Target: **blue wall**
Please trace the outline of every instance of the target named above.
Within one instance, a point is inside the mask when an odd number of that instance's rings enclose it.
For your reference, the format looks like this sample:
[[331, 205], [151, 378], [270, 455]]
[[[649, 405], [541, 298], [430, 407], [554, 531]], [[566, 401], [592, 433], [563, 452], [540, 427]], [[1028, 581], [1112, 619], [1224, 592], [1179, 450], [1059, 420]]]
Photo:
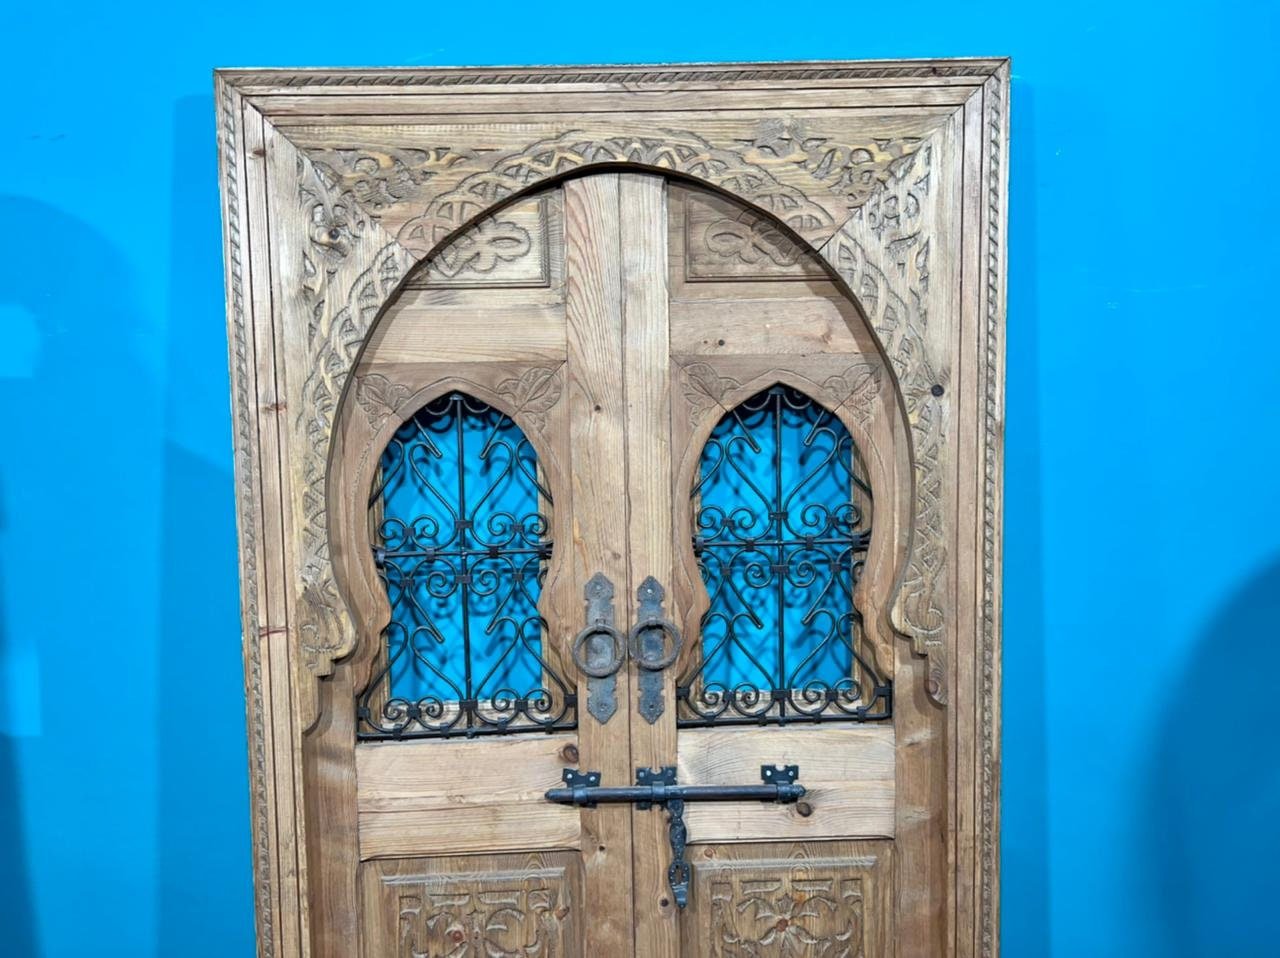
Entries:
[[223, 3], [143, 11], [112, 4], [24, 4], [6, 14], [0, 198], [0, 410], [0, 590], [0, 951], [20, 956], [249, 956], [252, 932], [230, 452], [210, 69], [215, 65], [504, 63], [1013, 54], [1014, 72], [1007, 500], [1003, 932], [1008, 956], [1245, 956], [1275, 954], [1280, 775], [1268, 717], [1280, 606], [1280, 519], [1276, 491], [1280, 331], [1271, 286], [1277, 253], [1275, 6], [982, 3], [970, 20], [956, 3], [774, 5], [798, 19], [785, 29], [746, 4], [631, 5], [624, 21], [568, 19], [551, 6], [412, 5]]

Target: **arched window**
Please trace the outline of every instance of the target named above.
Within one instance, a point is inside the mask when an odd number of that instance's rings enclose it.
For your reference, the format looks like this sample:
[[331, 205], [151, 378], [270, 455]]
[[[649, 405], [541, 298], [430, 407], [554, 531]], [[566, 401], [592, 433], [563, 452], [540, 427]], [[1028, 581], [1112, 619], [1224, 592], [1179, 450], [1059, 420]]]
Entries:
[[430, 402], [397, 431], [382, 454], [379, 477], [370, 499], [375, 558], [392, 609], [378, 668], [358, 704], [361, 738], [467, 735], [574, 727], [575, 713], [573, 691], [551, 667], [544, 654], [545, 623], [537, 611], [542, 582], [552, 548], [548, 516], [552, 498], [539, 477], [536, 453], [518, 426], [502, 412], [457, 390]]
[[680, 726], [800, 721], [859, 720], [888, 717], [892, 693], [861, 649], [863, 618], [852, 598], [870, 543], [872, 494], [851, 436], [837, 417], [794, 388], [777, 385], [746, 400], [721, 418], [703, 450], [694, 496], [696, 521], [694, 548], [711, 603], [701, 623], [701, 656], [677, 685]]

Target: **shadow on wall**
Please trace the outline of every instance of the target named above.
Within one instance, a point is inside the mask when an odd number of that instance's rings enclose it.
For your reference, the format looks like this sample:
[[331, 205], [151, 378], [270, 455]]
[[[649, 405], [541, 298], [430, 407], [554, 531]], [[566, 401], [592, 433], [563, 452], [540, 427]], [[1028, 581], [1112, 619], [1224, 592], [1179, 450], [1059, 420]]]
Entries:
[[[6, 480], [3, 503], [6, 593], [4, 640], [22, 668], [10, 680], [22, 704], [3, 703], [16, 711], [24, 730], [0, 749], [0, 953], [26, 956], [64, 954], [88, 947], [92, 929], [114, 928], [109, 939], [92, 943], [102, 953], [150, 954], [152, 904], [147, 893], [152, 870], [138, 848], [148, 848], [154, 830], [149, 750], [136, 728], [150, 726], [151, 692], [140, 686], [154, 652], [154, 628], [145, 617], [152, 588], [145, 536], [150, 518], [148, 472], [155, 454], [146, 403], [154, 394], [154, 371], [146, 362], [145, 328], [129, 264], [114, 241], [85, 219], [32, 197], [0, 196], [0, 222], [23, 225], [0, 239], [6, 281], [0, 294], [7, 343], [20, 337], [27, 355], [21, 363], [7, 353], [0, 383], [0, 408], [6, 412], [0, 457]], [[75, 901], [73, 922], [66, 919], [66, 904], [45, 893], [67, 874], [78, 874], [88, 864], [103, 878]], [[115, 920], [124, 909], [134, 909], [141, 920], [120, 928]], [[76, 725], [77, 707], [93, 716], [83, 730]]]
[[[6, 604], [0, 652], [7, 673], [0, 711], [7, 718], [0, 745], [0, 952], [25, 956], [56, 952], [74, 931], [37, 919], [54, 911], [40, 884], [92, 860], [106, 869], [118, 865], [122, 846], [139, 843], [138, 816], [127, 811], [141, 802], [148, 786], [133, 781], [136, 764], [118, 729], [119, 701], [129, 698], [128, 671], [121, 668], [114, 697], [98, 697], [103, 649], [119, 638], [114, 621], [125, 618], [136, 572], [126, 527], [137, 495], [123, 466], [139, 442], [107, 418], [103, 428], [64, 428], [84, 420], [86, 395], [99, 396], [108, 377], [145, 386], [148, 377], [131, 350], [136, 323], [127, 267], [117, 247], [86, 221], [31, 197], [0, 195], [0, 222], [23, 225], [0, 234], [0, 259], [6, 270], [0, 297], [6, 346], [0, 378], [0, 409], [4, 410], [2, 526]], [[101, 922], [138, 875], [132, 868], [119, 868], [108, 890], [78, 903], [76, 920], [90, 927]], [[66, 734], [68, 688], [94, 704], [92, 735]], [[116, 829], [85, 827], [85, 808], [93, 808], [93, 822], [118, 822]], [[99, 562], [98, 544], [111, 542], [113, 562]], [[91, 484], [86, 478], [85, 462], [102, 464]], [[120, 935], [129, 948], [141, 939]]]
[[254, 949], [240, 632], [226, 342], [216, 155], [214, 147], [215, 115], [212, 97], [193, 95], [175, 103], [169, 301], [165, 369], [160, 549], [157, 769], [158, 803], [156, 876], [159, 956], [250, 955]]
[[1181, 679], [1167, 690], [1167, 707], [1152, 758], [1146, 850], [1160, 892], [1157, 918], [1166, 935], [1170, 955], [1258, 958], [1273, 956], [1280, 933], [1280, 911], [1275, 900], [1275, 868], [1280, 856], [1280, 763], [1276, 758], [1275, 679], [1271, 671], [1280, 621], [1280, 560], [1279, 556], [1252, 578], [1223, 606], [1196, 643]]
[[[15, 956], [34, 956], [38, 954], [32, 907], [32, 884], [27, 861], [27, 837], [24, 833], [24, 815], [19, 776], [18, 738], [8, 728], [0, 729], [0, 919], [6, 949]], [[17, 680], [18, 649], [8, 644], [4, 610], [0, 607], [0, 666], [0, 678], [9, 682], [0, 682], [0, 694], [11, 696], [15, 690], [11, 684]], [[0, 486], [0, 537], [8, 531], [7, 513]], [[3, 568], [0, 568], [0, 590], [3, 586]]]
[[1007, 366], [1004, 577], [1002, 851], [1002, 944], [1009, 956], [1049, 955], [1048, 802], [1047, 796], [1043, 504], [1042, 488], [1039, 312], [1037, 306], [1035, 123], [1034, 90], [1015, 78], [1010, 183], [1010, 249]]

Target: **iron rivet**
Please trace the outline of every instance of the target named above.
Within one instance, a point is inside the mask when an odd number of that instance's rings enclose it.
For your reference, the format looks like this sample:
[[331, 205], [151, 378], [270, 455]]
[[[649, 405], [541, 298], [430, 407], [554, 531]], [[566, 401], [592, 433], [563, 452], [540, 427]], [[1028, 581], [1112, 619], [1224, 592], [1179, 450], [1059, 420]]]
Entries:
[[941, 397], [944, 393], [944, 387], [940, 384], [934, 384], [931, 388], [930, 392], [935, 397]]

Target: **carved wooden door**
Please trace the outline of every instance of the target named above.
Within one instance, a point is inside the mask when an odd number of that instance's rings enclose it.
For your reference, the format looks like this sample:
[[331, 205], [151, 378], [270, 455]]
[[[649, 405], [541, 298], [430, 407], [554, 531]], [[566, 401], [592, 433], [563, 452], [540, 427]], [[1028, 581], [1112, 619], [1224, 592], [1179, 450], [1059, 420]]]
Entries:
[[999, 500], [1006, 61], [548, 70], [225, 72], [219, 79], [260, 953], [271, 958], [416, 958], [420, 956], [996, 956]]
[[[712, 192], [637, 171], [574, 178], [492, 214], [418, 268], [375, 327], [355, 374], [356, 403], [343, 421], [331, 474], [367, 589], [356, 592], [357, 630], [367, 636], [354, 668], [355, 845], [331, 867], [359, 870], [359, 933], [366, 958], [477, 954], [890, 955], [895, 930], [904, 944], [936, 934], [927, 912], [940, 898], [933, 844], [921, 840], [937, 795], [911, 781], [928, 723], [892, 694], [898, 672], [885, 609], [908, 498], [891, 378], [864, 319], [818, 259], [766, 217]], [[800, 799], [698, 801], [703, 786], [769, 785], [776, 774], [804, 788]], [[595, 789], [655, 782], [690, 788], [688, 801], [612, 804]], [[577, 803], [543, 797], [561, 781], [587, 787]], [[922, 740], [899, 751], [900, 735]]]

